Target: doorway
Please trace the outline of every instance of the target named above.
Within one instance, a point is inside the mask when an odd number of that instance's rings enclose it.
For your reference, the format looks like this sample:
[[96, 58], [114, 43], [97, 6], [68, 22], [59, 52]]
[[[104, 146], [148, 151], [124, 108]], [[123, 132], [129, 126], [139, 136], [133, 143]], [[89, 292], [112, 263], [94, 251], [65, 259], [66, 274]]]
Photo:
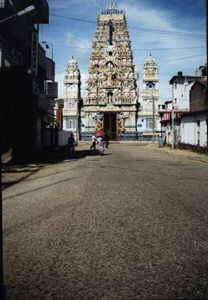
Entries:
[[111, 113], [104, 113], [104, 128], [105, 134], [106, 132], [111, 140], [116, 139], [116, 134], [117, 130], [116, 125], [116, 113], [115, 113], [109, 112]]

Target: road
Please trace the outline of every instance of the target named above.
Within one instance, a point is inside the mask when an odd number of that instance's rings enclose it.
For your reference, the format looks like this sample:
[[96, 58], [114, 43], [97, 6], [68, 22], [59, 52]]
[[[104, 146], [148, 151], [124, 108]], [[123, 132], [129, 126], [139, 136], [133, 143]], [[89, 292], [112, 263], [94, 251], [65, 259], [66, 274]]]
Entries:
[[187, 155], [179, 155], [173, 151], [170, 153], [153, 147], [133, 144], [112, 144], [106, 156], [95, 156], [89, 155], [77, 160], [68, 160], [46, 166], [21, 182], [6, 189], [3, 195], [4, 273], [7, 290], [7, 299], [23, 300], [44, 299], [97, 299], [101, 300], [154, 299], [179, 299], [208, 298], [208, 164], [198, 161]]

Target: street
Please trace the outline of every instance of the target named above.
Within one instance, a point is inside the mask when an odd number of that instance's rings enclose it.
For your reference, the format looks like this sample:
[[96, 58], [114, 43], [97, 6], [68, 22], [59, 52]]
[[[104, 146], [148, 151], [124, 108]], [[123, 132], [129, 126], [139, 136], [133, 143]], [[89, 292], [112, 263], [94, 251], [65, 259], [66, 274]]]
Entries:
[[[155, 147], [137, 143], [111, 144], [105, 156], [87, 155], [79, 159], [65, 159], [64, 161], [48, 165], [18, 183], [3, 190], [3, 216], [4, 278], [7, 291], [7, 299], [23, 300], [44, 299], [96, 299], [100, 300], [157, 299], [208, 298], [208, 179], [208, 164], [185, 154], [180, 155], [173, 151], [167, 152]], [[84, 149], [90, 149], [85, 144]]]

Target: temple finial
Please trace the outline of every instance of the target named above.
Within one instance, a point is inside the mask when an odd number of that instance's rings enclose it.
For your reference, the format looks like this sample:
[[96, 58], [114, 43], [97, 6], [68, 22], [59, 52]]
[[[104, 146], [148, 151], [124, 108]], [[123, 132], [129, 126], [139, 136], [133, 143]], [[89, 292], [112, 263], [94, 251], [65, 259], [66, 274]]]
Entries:
[[116, 1], [111, 1], [111, 3], [109, 7], [111, 9], [117, 9], [117, 6]]

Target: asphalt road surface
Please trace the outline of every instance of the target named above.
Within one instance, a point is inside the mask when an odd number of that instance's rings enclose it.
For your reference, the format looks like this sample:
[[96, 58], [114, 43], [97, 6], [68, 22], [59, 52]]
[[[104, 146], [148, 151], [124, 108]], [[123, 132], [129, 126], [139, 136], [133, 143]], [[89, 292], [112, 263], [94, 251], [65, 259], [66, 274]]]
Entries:
[[7, 299], [23, 300], [62, 299], [96, 299], [100, 300], [157, 299], [208, 299], [208, 164], [196, 160], [188, 156], [169, 153], [143, 145], [125, 144], [113, 144], [105, 156], [88, 155], [80, 159], [70, 159], [59, 163], [48, 165], [21, 182], [6, 189], [3, 195], [4, 276], [7, 292]]

